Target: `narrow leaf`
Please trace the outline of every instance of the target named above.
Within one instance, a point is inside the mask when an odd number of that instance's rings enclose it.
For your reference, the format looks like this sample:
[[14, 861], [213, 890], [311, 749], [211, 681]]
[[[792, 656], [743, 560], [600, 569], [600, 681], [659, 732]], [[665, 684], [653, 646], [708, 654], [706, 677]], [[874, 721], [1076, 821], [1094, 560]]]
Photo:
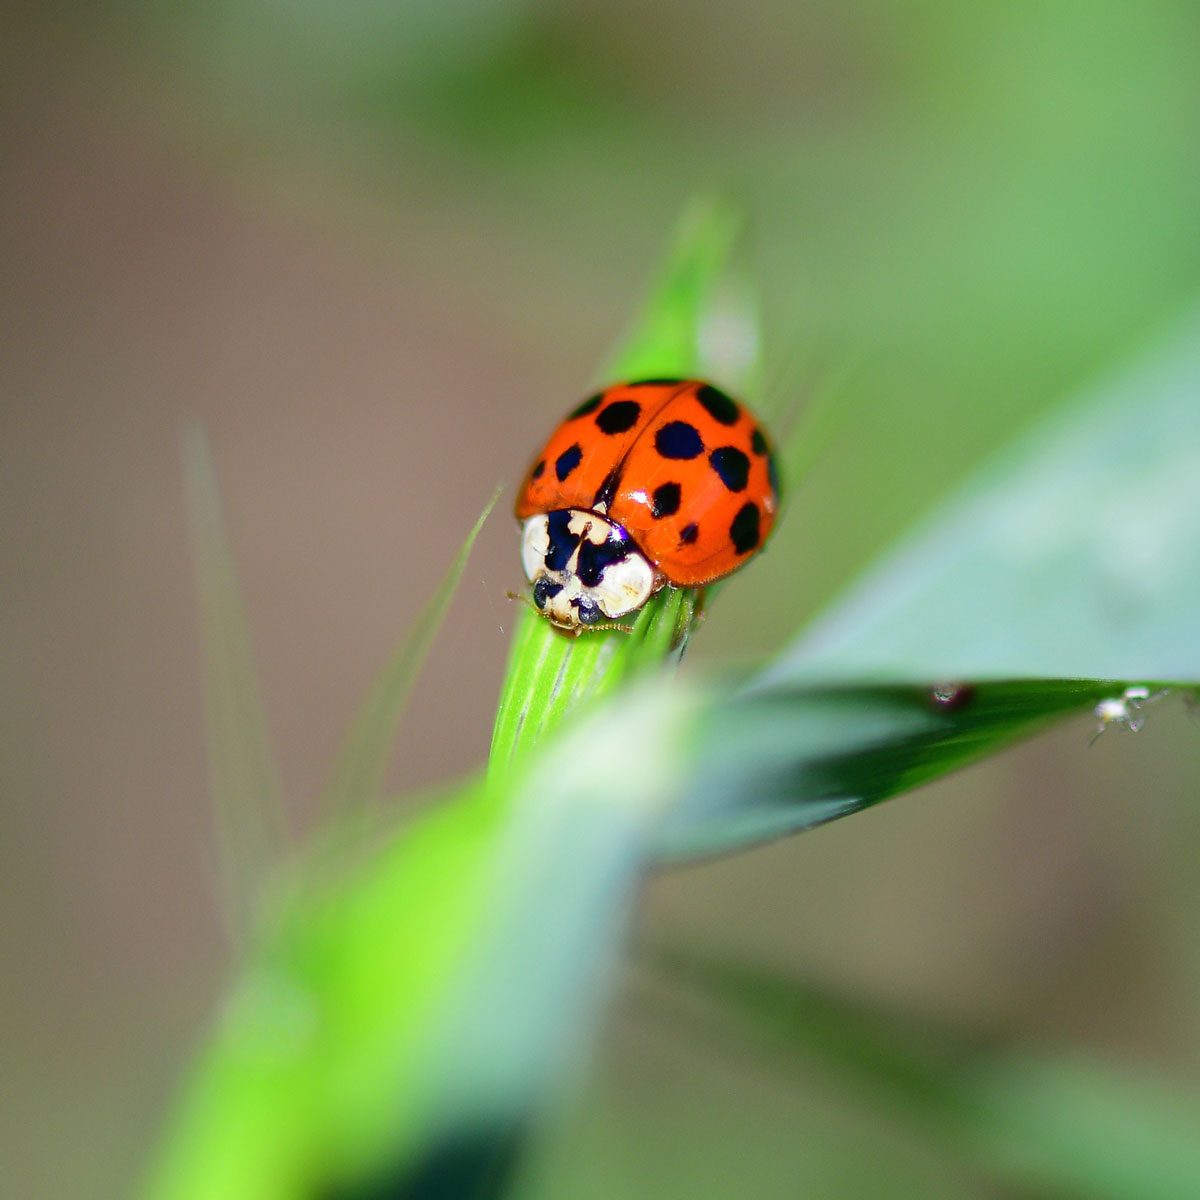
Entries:
[[[716, 702], [702, 722], [692, 782], [662, 831], [661, 851], [670, 856], [717, 853], [847, 815], [957, 768], [1073, 712], [1083, 713], [1104, 701], [1120, 710], [1127, 687], [1157, 691], [1200, 682], [1200, 634], [1192, 602], [1200, 588], [1200, 369], [1200, 311], [1178, 335], [1112, 384], [1099, 387], [1036, 429], [947, 501], [926, 526], [732, 699]], [[938, 700], [937, 680], [947, 681], [948, 699]]]
[[1130, 369], [1051, 415], [941, 504], [930, 518], [796, 641], [766, 672], [766, 681], [858, 680], [919, 682], [939, 679], [1090, 678], [1193, 680], [1200, 678], [1200, 623], [1196, 622], [1195, 598], [1200, 592], [1200, 333], [1199, 309], [1169, 338]]
[[218, 840], [218, 856], [228, 920], [235, 942], [243, 942], [250, 928], [258, 892], [284, 847], [286, 822], [256, 678], [248, 627], [222, 517], [219, 493], [206, 439], [198, 426], [185, 430], [182, 445], [187, 510], [190, 522], [203, 651], [204, 702], [210, 783]]
[[406, 703], [455, 593], [478, 534], [496, 504], [502, 489], [497, 488], [481, 513], [430, 600], [375, 681], [352, 726], [323, 797], [324, 811], [335, 819], [351, 816], [379, 798], [390, 752]]
[[[1068, 715], [1085, 713], [1104, 699], [1121, 697], [1127, 684], [1117, 681], [1028, 680], [959, 687], [925, 686], [815, 687], [764, 685], [731, 698], [714, 700], [700, 712], [687, 786], [659, 829], [659, 852], [670, 859], [721, 853], [809, 828], [858, 811], [952, 772]], [[1081, 744], [1095, 727], [1080, 725]]]
[[732, 1027], [776, 1068], [806, 1080], [817, 1067], [857, 1086], [866, 1100], [896, 1120], [914, 1125], [951, 1158], [1002, 1185], [1091, 1200], [1172, 1200], [1200, 1194], [1200, 1096], [1074, 1055], [1034, 1055], [958, 1029], [950, 1029], [760, 968], [727, 962], [709, 955], [669, 948], [654, 952], [651, 960], [665, 979], [710, 1002], [709, 1014], [660, 999], [671, 1028], [727, 1045]]
[[[283, 889], [286, 903], [233, 987], [162, 1149], [147, 1193], [156, 1200], [294, 1200], [306, 1197], [444, 1194], [490, 1196], [505, 1178], [505, 1160], [552, 1110], [578, 1069], [624, 933], [646, 846], [646, 829], [657, 820], [661, 798], [674, 793], [689, 716], [687, 699], [672, 690], [634, 688], [627, 703], [574, 730], [490, 785], [466, 784], [324, 885]], [[607, 781], [612, 745], [630, 746], [628, 786], [615, 798]], [[652, 724], [657, 736], [643, 758], [636, 734]]]
[[622, 379], [709, 376], [742, 389], [756, 381], [760, 372], [758, 328], [748, 288], [730, 276], [730, 259], [743, 223], [735, 208], [718, 200], [697, 200], [690, 205], [680, 222], [674, 244], [641, 312], [606, 366], [601, 383], [607, 384]]

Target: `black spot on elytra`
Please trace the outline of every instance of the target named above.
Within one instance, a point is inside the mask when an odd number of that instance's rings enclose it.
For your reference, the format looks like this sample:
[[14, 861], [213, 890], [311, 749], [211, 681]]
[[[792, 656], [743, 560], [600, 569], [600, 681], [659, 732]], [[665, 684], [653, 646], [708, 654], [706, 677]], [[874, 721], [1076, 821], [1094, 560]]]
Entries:
[[692, 545], [697, 541], [699, 534], [699, 528], [697, 524], [693, 523], [689, 523], [680, 530], [679, 539], [681, 545]]
[[595, 587], [599, 585], [605, 570], [611, 565], [624, 560], [629, 555], [629, 547], [622, 541], [611, 538], [598, 545], [586, 539], [581, 542], [576, 571], [579, 580], [585, 587]]
[[542, 476], [545, 470], [546, 465], [545, 460], [539, 460], [532, 469], [531, 474], [531, 479], [536, 480]]
[[745, 489], [748, 481], [750, 462], [745, 453], [733, 446], [722, 446], [711, 453], [709, 461], [722, 482], [730, 491], [739, 492]]
[[675, 421], [662, 426], [657, 432], [655, 438], [655, 448], [663, 458], [679, 460], [689, 460], [698, 457], [703, 451], [704, 447], [702, 439], [696, 428], [687, 422]]
[[621, 400], [608, 405], [595, 417], [595, 423], [602, 432], [608, 435], [614, 435], [626, 432], [635, 425], [641, 415], [641, 407], [637, 402], [630, 400]]
[[621, 481], [621, 464], [617, 464], [608, 474], [597, 491], [593, 500], [593, 506], [598, 507], [602, 505], [606, 508], [611, 505]]
[[751, 441], [752, 449], [755, 454], [761, 456], [767, 452], [768, 447], [766, 439], [760, 429], [755, 428], [752, 434]]
[[574, 410], [569, 415], [568, 420], [574, 420], [588, 415], [596, 410], [604, 399], [604, 393], [599, 393], [590, 397], [583, 402]]
[[669, 482], [661, 485], [653, 491], [651, 508], [652, 516], [656, 519], [661, 519], [672, 515], [679, 510], [681, 499], [681, 486], [675, 482]]
[[546, 577], [541, 577], [535, 584], [533, 590], [533, 596], [536, 606], [540, 609], [544, 608], [549, 599], [557, 595], [562, 590], [563, 585]]
[[730, 534], [736, 553], [742, 555], [749, 553], [760, 543], [760, 515], [757, 505], [748, 501], [738, 512], [730, 526]]
[[558, 480], [563, 483], [578, 465], [582, 458], [582, 448], [577, 442], [561, 454], [556, 461], [555, 470]]
[[713, 386], [706, 384], [698, 388], [695, 394], [696, 398], [714, 420], [723, 425], [730, 426], [737, 421], [739, 414], [738, 405], [732, 398]]
[[565, 569], [579, 542], [579, 537], [569, 530], [570, 512], [564, 509], [548, 513], [548, 527], [549, 545], [544, 560], [546, 568], [551, 571], [560, 572]]

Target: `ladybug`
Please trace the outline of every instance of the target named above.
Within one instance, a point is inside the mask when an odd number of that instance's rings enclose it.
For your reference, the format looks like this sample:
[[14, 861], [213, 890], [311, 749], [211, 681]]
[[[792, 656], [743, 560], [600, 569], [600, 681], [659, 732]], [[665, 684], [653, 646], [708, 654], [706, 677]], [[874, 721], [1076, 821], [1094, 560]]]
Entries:
[[521, 529], [522, 560], [536, 609], [558, 627], [575, 635], [588, 629], [631, 628], [616, 622], [637, 610], [663, 586], [702, 587], [738, 569], [764, 544], [774, 522], [778, 500], [778, 481], [771, 444], [750, 410], [704, 380], [653, 379], [615, 385], [587, 399], [560, 423], [526, 474], [515, 508]]

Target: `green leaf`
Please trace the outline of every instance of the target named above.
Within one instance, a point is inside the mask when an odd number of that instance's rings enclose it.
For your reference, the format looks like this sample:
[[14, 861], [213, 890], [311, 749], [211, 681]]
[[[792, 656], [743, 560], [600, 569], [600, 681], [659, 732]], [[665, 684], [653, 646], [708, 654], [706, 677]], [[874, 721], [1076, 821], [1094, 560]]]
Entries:
[[940, 777], [1044, 728], [1057, 719], [1086, 711], [1101, 700], [1123, 693], [1125, 682], [1032, 680], [984, 684], [944, 694], [928, 686], [828, 687], [774, 686], [753, 689], [728, 699], [715, 698], [699, 710], [687, 783], [657, 834], [657, 851], [666, 858], [681, 859], [726, 852], [844, 817]]
[[1162, 1081], [1076, 1055], [1047, 1057], [1015, 1054], [982, 1064], [966, 1080], [968, 1112], [975, 1123], [968, 1132], [979, 1160], [997, 1174], [1055, 1189], [1062, 1194], [1094, 1197], [1098, 1200], [1171, 1200], [1200, 1194], [1200, 1094], [1171, 1086]]
[[1166, 341], [1112, 381], [1090, 389], [1000, 453], [992, 464], [945, 499], [930, 517], [814, 624], [767, 670], [766, 680], [906, 682], [1028, 678], [1200, 679], [1200, 632], [1194, 600], [1200, 591], [1200, 318], [1198, 309]]
[[[740, 227], [740, 217], [726, 205], [709, 201], [694, 203], [682, 219], [675, 243], [643, 313], [604, 373], [605, 384], [618, 379], [701, 376], [748, 386], [759, 372], [757, 326], [747, 289], [730, 284], [730, 258]], [[610, 631], [590, 632], [577, 637], [566, 636], [528, 609], [518, 617], [493, 733], [491, 763], [500, 770], [543, 740], [585, 702], [598, 700], [642, 669], [661, 667], [681, 656], [702, 601], [695, 590], [666, 587], [637, 614], [632, 634]]]
[[410, 1147], [415, 1118], [414, 1071], [429, 1022], [445, 1001], [447, 985], [485, 903], [486, 863], [496, 835], [497, 809], [474, 787], [461, 789], [453, 801], [423, 815], [351, 869], [322, 877], [301, 863], [299, 881], [282, 881], [276, 919], [260, 925], [260, 940], [230, 987], [180, 1099], [152, 1169], [145, 1195], [160, 1200], [290, 1200], [320, 1194], [334, 1174], [346, 1174], [386, 1137], [394, 1139], [397, 1154]]
[[[1200, 589], [1200, 364], [1199, 312], [1185, 321], [1183, 330], [1134, 369], [1057, 412], [949, 498], [915, 535], [732, 699], [716, 701], [701, 719], [691, 783], [660, 833], [660, 851], [671, 858], [722, 852], [844, 816], [937, 777], [1042, 728], [1051, 720], [1118, 698], [1132, 685], [1193, 687], [1200, 679], [1200, 635], [1194, 600]], [[933, 698], [938, 680], [965, 683], [948, 705]]]
[[753, 1044], [771, 1065], [805, 1079], [818, 1068], [858, 1087], [865, 1099], [897, 1120], [912, 1125], [963, 1165], [1003, 1185], [1096, 1200], [1172, 1200], [1200, 1194], [1200, 1097], [1075, 1055], [1034, 1055], [1009, 1048], [986, 1038], [874, 1006], [805, 981], [687, 951], [668, 949], [653, 953], [652, 960], [665, 979], [708, 1001], [708, 1010], [659, 998], [670, 1028], [729, 1045], [731, 1031]]
[[[424, 1140], [427, 1146], [455, 1140], [463, 1130], [504, 1130], [523, 1123], [533, 1127], [546, 1118], [578, 1075], [615, 965], [644, 866], [650, 831], [660, 818], [664, 799], [677, 791], [692, 703], [685, 692], [648, 681], [625, 691], [622, 704], [605, 706], [593, 719], [563, 730], [542, 752], [524, 759], [495, 790], [494, 803], [509, 814], [496, 839], [484, 889], [487, 903], [445, 1005], [428, 1032], [424, 1106], [434, 1125]], [[610, 782], [613, 746], [624, 747], [621, 789], [615, 794]], [[652, 748], [639, 736], [648, 712], [654, 712], [656, 738]]]
[[249, 933], [260, 890], [285, 847], [286, 821], [256, 678], [247, 624], [222, 518], [220, 500], [207, 442], [199, 427], [185, 430], [182, 446], [186, 502], [191, 530], [203, 652], [204, 703], [210, 781], [226, 916], [234, 941], [241, 944]]
[[638, 613], [631, 633], [590, 633], [575, 637], [563, 634], [530, 609], [523, 609], [517, 622], [493, 735], [490, 763], [493, 770], [506, 770], [519, 755], [538, 745], [584, 702], [598, 701], [641, 670], [661, 667], [683, 655], [700, 599], [694, 590], [666, 588]]
[[[317, 1195], [356, 1195], [356, 1186], [395, 1187], [396, 1194], [434, 1168], [443, 1147], [519, 1135], [572, 1080], [622, 935], [662, 796], [674, 794], [689, 715], [685, 697], [665, 692], [642, 698], [635, 688], [630, 703], [570, 732], [484, 789], [470, 785], [393, 836], [373, 854], [317, 886], [313, 872], [303, 871], [303, 887], [280, 887], [286, 904], [240, 975], [194, 1073], [151, 1180], [153, 1200], [280, 1200]], [[614, 804], [607, 769], [613, 744], [630, 745], [628, 786]], [[635, 746], [645, 712], [655, 712], [659, 737], [643, 761]]]

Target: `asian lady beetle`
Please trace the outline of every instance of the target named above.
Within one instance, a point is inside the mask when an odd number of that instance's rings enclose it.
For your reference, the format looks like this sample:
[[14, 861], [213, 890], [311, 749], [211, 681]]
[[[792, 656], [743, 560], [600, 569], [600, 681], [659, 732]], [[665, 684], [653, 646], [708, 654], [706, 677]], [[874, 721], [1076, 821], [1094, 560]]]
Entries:
[[587, 399], [559, 425], [526, 474], [514, 512], [522, 526], [522, 558], [536, 608], [558, 627], [575, 634], [589, 628], [612, 628], [618, 619], [636, 611], [665, 584], [699, 588], [738, 569], [764, 544], [774, 522], [779, 493], [772, 446], [751, 412], [706, 381], [658, 379], [615, 385]]

